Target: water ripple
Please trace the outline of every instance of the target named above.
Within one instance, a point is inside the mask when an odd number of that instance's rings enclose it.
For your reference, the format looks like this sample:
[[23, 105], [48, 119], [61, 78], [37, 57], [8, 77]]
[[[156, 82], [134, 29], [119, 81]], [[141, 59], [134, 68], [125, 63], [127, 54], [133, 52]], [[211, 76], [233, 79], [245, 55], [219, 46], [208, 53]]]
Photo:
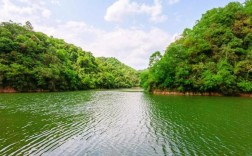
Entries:
[[60, 93], [20, 94], [6, 94], [0, 95], [0, 121], [2, 124], [0, 128], [1, 132], [0, 137], [0, 155], [6, 156], [25, 155], [47, 155], [51, 156], [74, 155], [166, 155], [252, 155], [252, 131], [252, 122], [251, 120], [252, 108], [250, 99], [211, 97], [176, 97], [156, 96], [150, 95], [140, 92], [129, 92], [121, 90], [112, 90], [110, 91], [92, 91]]

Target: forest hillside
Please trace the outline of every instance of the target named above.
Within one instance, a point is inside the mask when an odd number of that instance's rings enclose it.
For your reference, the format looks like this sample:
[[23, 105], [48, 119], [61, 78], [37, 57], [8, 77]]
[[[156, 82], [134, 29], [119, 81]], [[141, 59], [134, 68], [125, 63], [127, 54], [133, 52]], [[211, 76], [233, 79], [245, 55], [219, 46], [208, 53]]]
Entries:
[[164, 90], [180, 92], [199, 92], [218, 93], [226, 95], [236, 95], [242, 93], [252, 93], [252, 0], [248, 0], [243, 4], [236, 2], [232, 2], [222, 8], [215, 8], [206, 12], [199, 21], [196, 22], [195, 26], [191, 29], [186, 28], [178, 40], [168, 46], [163, 56], [158, 52], [153, 53], [150, 59], [150, 64], [149, 69], [141, 73], [141, 85], [150, 91], [160, 90]]
[[80, 48], [72, 44], [67, 43], [63, 40], [48, 36], [40, 32], [35, 32], [30, 22], [28, 22], [24, 25], [11, 22], [4, 22], [0, 24], [0, 90], [4, 90], [6, 88], [11, 88], [17, 91], [56, 91], [77, 90], [99, 88], [122, 88], [136, 86], [138, 85], [138, 72], [132, 68], [122, 63], [114, 58], [95, 58], [91, 52], [84, 51]]

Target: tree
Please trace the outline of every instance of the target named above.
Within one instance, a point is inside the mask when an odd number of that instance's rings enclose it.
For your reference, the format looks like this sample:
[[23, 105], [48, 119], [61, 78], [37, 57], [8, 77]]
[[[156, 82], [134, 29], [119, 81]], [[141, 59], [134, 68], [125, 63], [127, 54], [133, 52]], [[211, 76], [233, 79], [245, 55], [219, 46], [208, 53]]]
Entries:
[[33, 29], [33, 28], [32, 24], [28, 21], [25, 23], [25, 28], [27, 28], [27, 29], [32, 31]]
[[149, 67], [151, 67], [160, 60], [162, 56], [160, 52], [158, 51], [154, 52], [150, 57], [149, 62]]

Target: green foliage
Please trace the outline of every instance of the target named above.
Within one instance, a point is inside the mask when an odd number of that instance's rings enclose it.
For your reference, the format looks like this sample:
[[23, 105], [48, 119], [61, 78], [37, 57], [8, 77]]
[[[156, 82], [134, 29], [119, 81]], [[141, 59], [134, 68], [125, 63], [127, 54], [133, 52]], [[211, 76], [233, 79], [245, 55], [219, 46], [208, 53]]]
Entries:
[[122, 87], [127, 88], [135, 86], [138, 86], [139, 84], [138, 74], [137, 71], [130, 67], [122, 63], [116, 59], [115, 58], [111, 58], [99, 57], [100, 58], [96, 58], [96, 60], [99, 66], [98, 65], [97, 83], [100, 88], [118, 88]]
[[148, 90], [151, 88], [148, 88], [148, 84], [149, 76], [148, 78], [149, 74], [149, 71], [148, 70], [144, 70], [140, 72], [140, 78], [141, 82], [140, 80], [140, 86], [145, 89]]
[[166, 89], [174, 91], [187, 92], [185, 91], [198, 92], [217, 92], [226, 95], [235, 95], [241, 93], [252, 93], [252, 15], [251, 17], [252, 0], [247, 0], [244, 5], [237, 2], [232, 2], [223, 8], [217, 8], [207, 11], [192, 29], [186, 28], [180, 38], [170, 45], [166, 50], [164, 56], [153, 64], [151, 64], [148, 70], [141, 75], [141, 85], [150, 90], [159, 89]]
[[160, 60], [162, 56], [160, 52], [158, 51], [154, 52], [150, 57], [149, 62], [149, 66], [152, 67], [154, 65], [156, 65], [154, 64]]
[[47, 90], [54, 91], [75, 90], [97, 88], [116, 88], [138, 86], [138, 75], [137, 71], [123, 64], [114, 58], [96, 58], [89, 52], [84, 51], [80, 48], [68, 43], [64, 42], [64, 40], [50, 37], [40, 32], [34, 32], [30, 22], [26, 22], [26, 25], [22, 26], [23, 25], [10, 22], [4, 22], [0, 24], [0, 88], [11, 87], [19, 91]]

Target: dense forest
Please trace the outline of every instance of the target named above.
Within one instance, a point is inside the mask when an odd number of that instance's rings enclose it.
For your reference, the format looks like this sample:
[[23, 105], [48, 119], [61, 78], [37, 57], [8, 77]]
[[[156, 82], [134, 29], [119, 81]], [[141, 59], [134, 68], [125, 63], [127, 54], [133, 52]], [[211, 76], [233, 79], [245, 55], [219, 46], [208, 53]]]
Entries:
[[54, 91], [77, 90], [97, 88], [119, 88], [137, 86], [139, 82], [138, 79], [138, 72], [132, 68], [122, 63], [114, 58], [95, 58], [91, 52], [87, 52], [72, 44], [68, 44], [63, 40], [48, 36], [40, 32], [35, 32], [30, 22], [28, 22], [24, 25], [15, 23], [11, 22], [2, 22], [0, 25], [0, 89], [8, 88], [12, 88], [18, 91], [37, 91], [41, 90], [48, 91]]
[[191, 29], [186, 28], [178, 40], [168, 46], [163, 56], [158, 52], [153, 53], [150, 58], [150, 62], [148, 70], [143, 71], [141, 75], [141, 85], [150, 91], [159, 90], [164, 90], [182, 92], [198, 92], [219, 93], [225, 95], [237, 95], [241, 93], [252, 93], [252, 0], [248, 0], [242, 4], [238, 2], [232, 2], [222, 8], [215, 8], [206, 12], [199, 21], [196, 22], [195, 26]]

